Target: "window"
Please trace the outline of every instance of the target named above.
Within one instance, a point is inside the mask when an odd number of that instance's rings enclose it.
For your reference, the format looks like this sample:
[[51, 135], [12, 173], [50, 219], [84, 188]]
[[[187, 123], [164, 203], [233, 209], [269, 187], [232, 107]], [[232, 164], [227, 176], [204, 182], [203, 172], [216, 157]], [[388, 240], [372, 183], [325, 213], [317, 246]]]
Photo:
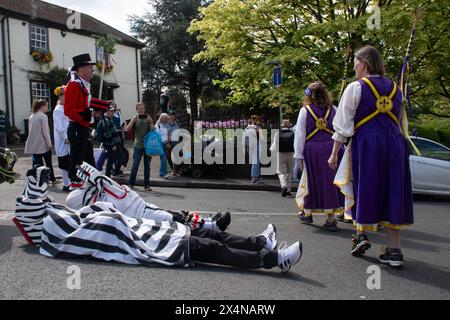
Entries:
[[99, 47], [97, 43], [96, 44], [96, 62], [99, 63], [103, 63], [104, 55], [104, 49], [103, 47]]
[[443, 147], [435, 143], [429, 141], [418, 139], [413, 139], [414, 144], [415, 144], [420, 151], [422, 156], [423, 157], [436, 159], [441, 160], [450, 161], [450, 151]]
[[32, 103], [36, 100], [44, 100], [48, 101], [49, 105], [49, 112], [51, 109], [50, 89], [49, 87], [46, 83], [34, 81], [31, 81], [31, 91]]
[[45, 52], [49, 50], [48, 39], [48, 29], [46, 28], [41, 27], [33, 25], [30, 25], [30, 50], [32, 51], [36, 51]]

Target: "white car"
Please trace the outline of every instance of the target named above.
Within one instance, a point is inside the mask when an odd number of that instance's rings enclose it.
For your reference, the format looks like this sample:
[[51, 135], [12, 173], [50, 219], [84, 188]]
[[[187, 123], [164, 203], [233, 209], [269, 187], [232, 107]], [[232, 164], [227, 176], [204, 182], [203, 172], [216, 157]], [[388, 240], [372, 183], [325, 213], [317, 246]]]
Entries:
[[412, 175], [413, 193], [416, 194], [431, 195], [450, 196], [450, 149], [436, 142], [423, 138], [415, 137], [411, 137], [411, 139], [417, 147], [421, 153], [421, 156], [418, 156], [413, 152], [411, 147], [410, 163]]

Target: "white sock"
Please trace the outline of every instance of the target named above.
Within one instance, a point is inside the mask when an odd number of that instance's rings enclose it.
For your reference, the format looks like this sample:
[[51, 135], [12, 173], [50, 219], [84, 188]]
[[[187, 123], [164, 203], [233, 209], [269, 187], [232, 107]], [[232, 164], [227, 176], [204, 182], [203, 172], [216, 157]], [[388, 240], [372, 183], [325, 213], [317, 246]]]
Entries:
[[209, 221], [205, 221], [205, 222], [202, 227], [205, 229], [218, 230], [219, 230], [219, 229], [215, 221], [213, 222]]

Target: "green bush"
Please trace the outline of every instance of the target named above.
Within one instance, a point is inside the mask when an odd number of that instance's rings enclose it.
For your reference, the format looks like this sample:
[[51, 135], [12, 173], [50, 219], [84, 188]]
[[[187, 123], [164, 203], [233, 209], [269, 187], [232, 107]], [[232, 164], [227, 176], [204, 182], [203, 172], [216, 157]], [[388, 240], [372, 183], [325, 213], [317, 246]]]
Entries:
[[416, 124], [416, 125], [411, 124], [410, 127], [411, 130], [415, 127], [417, 131], [418, 136], [438, 142], [448, 147], [450, 147], [450, 130], [439, 129], [429, 126]]

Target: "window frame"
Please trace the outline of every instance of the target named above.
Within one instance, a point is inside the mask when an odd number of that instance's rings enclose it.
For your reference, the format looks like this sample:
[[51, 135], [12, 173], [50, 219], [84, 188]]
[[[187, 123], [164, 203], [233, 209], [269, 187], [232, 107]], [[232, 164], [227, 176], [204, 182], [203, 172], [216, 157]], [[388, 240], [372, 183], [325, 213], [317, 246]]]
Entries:
[[[34, 24], [29, 23], [29, 45], [30, 55], [33, 51], [46, 52], [50, 51], [49, 42], [49, 29], [40, 25]], [[38, 39], [33, 40], [32, 37], [33, 34], [36, 34], [36, 32], [32, 33], [32, 28], [38, 28], [44, 30], [45, 30], [46, 34], [45, 33], [46, 39], [45, 44], [46, 42], [46, 47], [45, 49], [41, 48], [33, 47], [32, 42], [35, 41], [35, 42], [38, 41], [42, 43], [44, 42], [41, 40], [36, 40]], [[43, 35], [41, 34], [40, 34], [41, 36]]]
[[[450, 160], [447, 160], [433, 156], [434, 152], [428, 153], [423, 151], [436, 149], [437, 152], [441, 151], [450, 154], [449, 150], [443, 146], [435, 142], [426, 140], [418, 139], [412, 139], [412, 140], [415, 144], [421, 153], [421, 157], [437, 160], [444, 161], [450, 161]], [[423, 148], [423, 145], [425, 145], [425, 150], [422, 150], [421, 147]], [[431, 148], [427, 148], [427, 144], [429, 147]]]
[[[30, 106], [32, 106], [34, 101], [35, 101], [35, 97], [33, 94], [33, 84], [43, 84], [47, 86], [48, 96], [49, 97], [45, 97], [45, 98], [41, 96], [37, 97], [40, 99], [46, 100], [48, 101], [49, 111], [50, 113], [52, 110], [52, 100], [51, 89], [49, 85], [45, 82], [34, 79], [32, 79], [28, 82], [30, 82]], [[41, 90], [43, 89], [39, 89], [37, 90]]]

